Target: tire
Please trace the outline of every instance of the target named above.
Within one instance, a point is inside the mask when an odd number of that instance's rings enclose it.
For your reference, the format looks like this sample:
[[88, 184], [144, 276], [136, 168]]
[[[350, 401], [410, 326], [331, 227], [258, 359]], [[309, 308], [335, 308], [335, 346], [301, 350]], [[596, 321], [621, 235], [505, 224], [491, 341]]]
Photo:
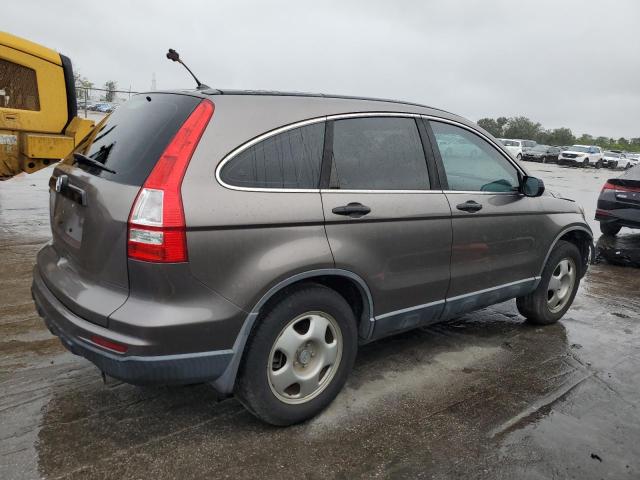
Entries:
[[609, 236], [615, 236], [621, 230], [621, 226], [614, 223], [608, 223], [600, 222], [600, 230], [602, 234]]
[[598, 169], [602, 168], [602, 161], [600, 160], [599, 159], [596, 163], [595, 168]]
[[[530, 323], [537, 325], [548, 325], [557, 322], [566, 312], [570, 307], [574, 299], [580, 283], [580, 271], [582, 260], [580, 252], [574, 244], [560, 239], [551, 253], [544, 268], [539, 284], [535, 291], [528, 295], [516, 299], [518, 310], [526, 319]], [[558, 273], [562, 274], [562, 265], [568, 266], [566, 281], [564, 276], [558, 281]], [[553, 277], [555, 278], [554, 283], [558, 285], [558, 290], [549, 288]], [[554, 306], [555, 301], [561, 297], [563, 299]], [[550, 299], [549, 292], [554, 292]]]
[[[330, 288], [317, 284], [310, 283], [288, 293], [257, 319], [255, 328], [247, 342], [235, 392], [238, 398], [248, 410], [260, 419], [273, 425], [284, 426], [301, 422], [315, 416], [328, 406], [341, 390], [353, 366], [357, 351], [357, 327], [353, 312], [343, 297]], [[324, 365], [331, 356], [336, 359], [332, 365]], [[280, 371], [289, 372], [286, 377], [278, 377]], [[309, 393], [303, 395], [305, 387], [309, 389]], [[314, 332], [324, 332], [316, 337]]]
[[589, 159], [587, 158], [585, 158], [582, 163], [582, 166], [585, 168], [589, 166]]
[[628, 162], [625, 167], [625, 169], [630, 169], [632, 165], [630, 165], [632, 164]]
[[618, 166], [618, 162], [616, 161], [609, 163], [609, 168], [615, 170]]
[[519, 152], [516, 157], [517, 160], [520, 161], [522, 160], [522, 156]]

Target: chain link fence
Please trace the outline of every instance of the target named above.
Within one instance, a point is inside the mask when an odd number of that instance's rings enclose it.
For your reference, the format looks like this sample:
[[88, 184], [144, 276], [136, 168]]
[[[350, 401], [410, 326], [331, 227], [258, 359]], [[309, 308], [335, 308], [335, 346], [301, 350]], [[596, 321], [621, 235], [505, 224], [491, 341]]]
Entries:
[[76, 97], [77, 101], [78, 115], [83, 115], [85, 118], [95, 116], [102, 116], [113, 111], [120, 105], [131, 98], [131, 96], [139, 92], [129, 90], [124, 90], [108, 89], [76, 85]]

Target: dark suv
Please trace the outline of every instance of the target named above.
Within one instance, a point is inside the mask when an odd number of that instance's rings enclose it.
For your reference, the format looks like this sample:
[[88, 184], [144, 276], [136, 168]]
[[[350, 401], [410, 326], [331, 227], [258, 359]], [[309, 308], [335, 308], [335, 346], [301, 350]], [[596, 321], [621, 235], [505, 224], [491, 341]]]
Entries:
[[410, 103], [320, 95], [206, 90], [140, 94], [121, 106], [102, 124], [89, 145], [55, 168], [50, 181], [52, 241], [38, 253], [32, 290], [38, 311], [67, 348], [96, 364], [106, 374], [134, 384], [183, 384], [208, 381], [223, 395], [235, 393], [251, 412], [270, 423], [284, 425], [306, 420], [327, 406], [345, 384], [359, 345], [402, 331], [457, 317], [467, 312], [516, 297], [519, 310], [533, 324], [555, 323], [569, 309], [586, 267], [593, 236], [577, 203], [545, 192], [543, 184], [512, 159], [499, 142], [471, 122], [444, 111]]

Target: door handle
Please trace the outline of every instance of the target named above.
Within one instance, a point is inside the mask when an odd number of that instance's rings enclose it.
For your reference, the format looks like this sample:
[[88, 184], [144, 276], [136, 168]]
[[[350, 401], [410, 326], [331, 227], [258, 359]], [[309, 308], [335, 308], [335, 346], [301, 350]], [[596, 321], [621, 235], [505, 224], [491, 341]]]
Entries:
[[459, 210], [474, 213], [482, 209], [483, 207], [482, 205], [472, 200], [469, 200], [464, 203], [459, 204], [455, 207]]
[[356, 202], [352, 202], [345, 206], [341, 206], [333, 208], [332, 211], [334, 214], [339, 215], [348, 216], [352, 218], [359, 218], [371, 212], [371, 210], [369, 207]]

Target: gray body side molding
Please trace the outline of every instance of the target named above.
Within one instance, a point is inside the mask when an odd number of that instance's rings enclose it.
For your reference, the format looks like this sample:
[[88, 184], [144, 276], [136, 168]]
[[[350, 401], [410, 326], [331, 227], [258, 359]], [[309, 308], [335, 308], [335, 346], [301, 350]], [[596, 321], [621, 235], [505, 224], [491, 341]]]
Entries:
[[360, 324], [360, 334], [365, 338], [369, 337], [373, 329], [374, 320], [373, 315], [373, 301], [370, 291], [363, 279], [351, 271], [340, 269], [317, 269], [294, 275], [280, 282], [270, 289], [258, 302], [247, 316], [232, 348], [232, 359], [223, 374], [211, 384], [219, 394], [228, 395], [232, 393], [240, 363], [248, 337], [261, 309], [272, 296], [289, 285], [302, 280], [325, 276], [335, 276], [344, 277], [354, 281], [358, 286], [361, 294], [366, 301], [364, 305], [363, 318]]

